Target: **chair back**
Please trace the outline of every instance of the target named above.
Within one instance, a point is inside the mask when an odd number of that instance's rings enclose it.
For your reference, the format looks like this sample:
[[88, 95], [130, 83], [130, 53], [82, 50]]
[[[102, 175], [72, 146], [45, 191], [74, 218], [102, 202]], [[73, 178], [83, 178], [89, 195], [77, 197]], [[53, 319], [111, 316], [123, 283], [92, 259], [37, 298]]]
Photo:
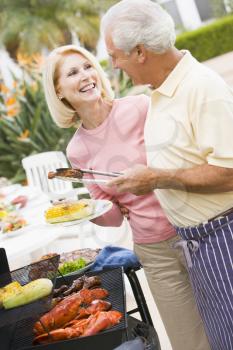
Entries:
[[40, 188], [43, 192], [48, 193], [60, 193], [72, 190], [73, 189], [72, 182], [68, 182], [56, 179], [48, 180], [48, 171], [54, 171], [58, 168], [69, 167], [67, 160], [63, 152], [55, 151], [51, 151], [49, 152], [45, 152], [29, 156], [22, 159], [22, 164], [27, 176], [28, 185], [34, 187]]

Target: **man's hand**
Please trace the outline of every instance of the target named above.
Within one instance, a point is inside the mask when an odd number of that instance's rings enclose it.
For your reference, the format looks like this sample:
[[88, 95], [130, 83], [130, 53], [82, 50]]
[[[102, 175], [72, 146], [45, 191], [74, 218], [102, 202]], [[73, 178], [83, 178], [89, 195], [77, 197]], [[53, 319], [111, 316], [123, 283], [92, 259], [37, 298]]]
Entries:
[[128, 169], [124, 170], [124, 175], [118, 177], [108, 182], [107, 186], [111, 187], [115, 186], [118, 192], [128, 192], [132, 193], [136, 195], [142, 195], [147, 194], [153, 191], [156, 187], [156, 176], [154, 171], [147, 167], [143, 165], [137, 165], [132, 168]]
[[195, 193], [217, 193], [233, 191], [233, 168], [227, 168], [215, 166], [207, 164], [203, 164], [187, 169], [172, 169], [166, 170], [155, 168], [157, 169], [148, 168], [143, 165], [138, 165], [130, 169], [125, 170], [123, 175], [116, 178], [108, 183], [107, 185], [111, 187], [115, 185], [119, 193], [120, 192], [130, 192], [137, 195], [147, 194], [155, 189], [171, 189]]

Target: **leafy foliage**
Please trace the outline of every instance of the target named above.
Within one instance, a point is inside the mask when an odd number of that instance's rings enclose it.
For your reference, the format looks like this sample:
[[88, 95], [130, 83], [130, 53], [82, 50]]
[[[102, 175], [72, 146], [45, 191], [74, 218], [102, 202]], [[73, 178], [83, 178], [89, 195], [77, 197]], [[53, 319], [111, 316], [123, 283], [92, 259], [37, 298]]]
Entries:
[[117, 98], [119, 97], [126, 96], [130, 91], [133, 85], [132, 80], [128, 77], [126, 73], [119, 69], [113, 69], [112, 65], [109, 60], [102, 60], [101, 65], [107, 74], [107, 75], [111, 82], [111, 84]]
[[51, 118], [48, 110], [43, 92], [40, 73], [27, 71], [22, 80], [15, 80], [14, 88], [10, 90], [1, 83], [0, 98], [0, 161], [1, 165], [0, 170], [0, 176], [6, 177], [14, 182], [25, 181], [25, 175], [21, 163], [21, 159], [31, 154], [52, 150], [58, 150], [65, 151], [66, 146], [70, 137], [74, 130], [70, 129], [60, 129], [54, 123]]
[[84, 0], [1, 0], [0, 5], [0, 42], [4, 44], [13, 58], [16, 58], [16, 53], [31, 53], [40, 52], [45, 48], [50, 50], [57, 46], [71, 43], [73, 35], [77, 35], [81, 44], [94, 51], [99, 37], [99, 18], [101, 13], [108, 7], [118, 1], [114, 0], [105, 0], [101, 1], [93, 0], [91, 2]]
[[231, 51], [233, 50], [233, 16], [231, 15], [220, 19], [206, 26], [200, 28], [191, 32], [187, 32], [182, 34], [177, 37], [176, 46], [179, 49], [186, 49], [190, 50], [194, 57], [195, 57], [200, 61], [204, 61], [209, 59]]

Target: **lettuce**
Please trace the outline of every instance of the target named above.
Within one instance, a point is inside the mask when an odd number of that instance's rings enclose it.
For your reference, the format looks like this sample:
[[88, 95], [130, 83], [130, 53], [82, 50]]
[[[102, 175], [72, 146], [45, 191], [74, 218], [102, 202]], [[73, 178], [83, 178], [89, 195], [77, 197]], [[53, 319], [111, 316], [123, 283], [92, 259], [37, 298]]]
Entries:
[[69, 273], [74, 272], [80, 269], [85, 267], [87, 264], [87, 262], [82, 258], [80, 258], [73, 261], [64, 262], [63, 264], [59, 266], [59, 270], [60, 274], [65, 275]]

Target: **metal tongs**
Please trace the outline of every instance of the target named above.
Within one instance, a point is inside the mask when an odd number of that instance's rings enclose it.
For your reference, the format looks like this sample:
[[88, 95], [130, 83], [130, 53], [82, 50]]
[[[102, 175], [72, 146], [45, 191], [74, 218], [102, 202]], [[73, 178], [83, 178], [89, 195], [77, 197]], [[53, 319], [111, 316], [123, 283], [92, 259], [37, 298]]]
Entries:
[[104, 176], [117, 177], [121, 175], [123, 175], [123, 173], [117, 172], [110, 172], [100, 171], [89, 169], [77, 169], [84, 174], [86, 173], [89, 174], [103, 175]]
[[[63, 168], [59, 168], [55, 171], [58, 172], [58, 173], [66, 170], [75, 170], [83, 175], [84, 174], [90, 174], [107, 176], [112, 177], [117, 177], [121, 175], [123, 175], [123, 173], [117, 172], [112, 172], [100, 171], [89, 169], [79, 169]], [[73, 176], [66, 176], [57, 174], [57, 175], [53, 176], [56, 178], [65, 181], [93, 183], [106, 183], [109, 181], [105, 179], [98, 179], [100, 178], [94, 179], [86, 179], [81, 176], [80, 177], [76, 176], [72, 177]]]

